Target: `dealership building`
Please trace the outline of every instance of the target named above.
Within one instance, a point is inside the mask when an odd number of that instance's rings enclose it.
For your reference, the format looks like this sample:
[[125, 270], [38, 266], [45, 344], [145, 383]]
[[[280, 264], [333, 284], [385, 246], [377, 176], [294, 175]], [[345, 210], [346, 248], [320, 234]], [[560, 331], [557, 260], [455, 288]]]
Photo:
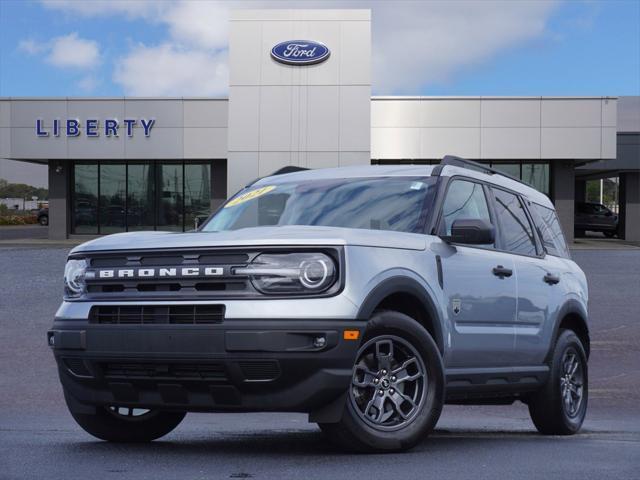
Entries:
[[238, 10], [231, 13], [229, 48], [229, 98], [0, 98], [0, 158], [47, 164], [49, 172], [50, 238], [57, 239], [138, 230], [188, 230], [226, 198], [257, 177], [266, 175], [288, 164], [308, 168], [379, 164], [433, 164], [448, 154], [474, 159], [517, 177], [548, 194], [556, 206], [567, 237], [573, 238], [574, 202], [585, 199], [585, 180], [618, 176], [620, 184], [620, 235], [629, 240], [640, 241], [640, 97], [481, 97], [371, 97], [371, 18], [369, 10]]

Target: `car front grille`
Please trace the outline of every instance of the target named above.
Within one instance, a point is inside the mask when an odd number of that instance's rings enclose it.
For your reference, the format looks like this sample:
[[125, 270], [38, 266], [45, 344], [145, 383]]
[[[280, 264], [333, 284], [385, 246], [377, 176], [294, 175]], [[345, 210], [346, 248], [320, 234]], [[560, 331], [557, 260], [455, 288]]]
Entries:
[[[86, 297], [93, 300], [106, 300], [119, 299], [126, 300], [153, 299], [202, 299], [235, 297], [255, 293], [247, 276], [232, 275], [232, 270], [237, 267], [245, 267], [259, 252], [254, 252], [220, 249], [222, 250], [182, 251], [135, 251], [124, 253], [93, 253], [89, 255], [89, 269], [96, 273], [86, 279], [87, 287]], [[156, 271], [165, 270], [180, 271], [184, 268], [198, 268], [202, 270], [209, 268], [219, 269], [223, 274], [214, 276], [199, 275], [193, 276], [167, 276], [153, 275], [145, 278], [137, 277], [129, 277], [119, 278], [117, 274], [107, 277], [100, 277], [99, 272], [105, 269], [116, 272], [120, 269], [147, 269]]]
[[193, 305], [171, 305], [159, 306], [121, 305], [95, 306], [91, 308], [89, 318], [90, 323], [103, 324], [138, 325], [149, 324], [175, 324], [186, 325], [219, 324], [223, 322], [225, 311], [224, 305], [212, 305], [197, 304]]

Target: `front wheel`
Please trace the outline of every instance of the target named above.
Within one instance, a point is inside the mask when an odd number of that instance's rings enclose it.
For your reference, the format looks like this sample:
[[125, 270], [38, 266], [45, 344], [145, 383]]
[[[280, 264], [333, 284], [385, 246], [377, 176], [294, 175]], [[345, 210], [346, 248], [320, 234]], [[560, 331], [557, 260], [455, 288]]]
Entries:
[[414, 446], [434, 428], [442, 408], [444, 396], [444, 374], [440, 353], [433, 339], [423, 327], [410, 317], [396, 311], [379, 311], [372, 317], [357, 355], [347, 401], [341, 420], [337, 423], [319, 425], [332, 441], [347, 449], [361, 452], [406, 450]]
[[185, 416], [186, 412], [172, 412], [153, 410], [136, 409], [127, 407], [111, 406], [107, 407], [96, 407], [96, 414], [82, 414], [70, 410], [71, 414], [77, 423], [87, 432], [97, 438], [108, 441], [117, 442], [129, 442], [133, 443], [148, 442], [164, 436], [176, 428]]
[[577, 433], [581, 427], [586, 415], [588, 395], [588, 380], [587, 357], [581, 341], [572, 330], [563, 330], [557, 339], [550, 366], [550, 377], [545, 387], [529, 400], [529, 411], [534, 424], [540, 433], [551, 435], [571, 435]]

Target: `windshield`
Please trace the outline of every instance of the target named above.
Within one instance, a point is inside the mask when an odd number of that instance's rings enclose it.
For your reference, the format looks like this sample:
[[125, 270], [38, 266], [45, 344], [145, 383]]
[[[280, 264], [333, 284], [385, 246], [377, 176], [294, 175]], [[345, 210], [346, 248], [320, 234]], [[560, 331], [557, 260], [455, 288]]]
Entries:
[[420, 232], [423, 226], [435, 179], [428, 177], [378, 177], [370, 178], [314, 180], [250, 187], [242, 191], [225, 204], [201, 230], [206, 232], [230, 230], [261, 226], [305, 225], [340, 227], [408, 232]]

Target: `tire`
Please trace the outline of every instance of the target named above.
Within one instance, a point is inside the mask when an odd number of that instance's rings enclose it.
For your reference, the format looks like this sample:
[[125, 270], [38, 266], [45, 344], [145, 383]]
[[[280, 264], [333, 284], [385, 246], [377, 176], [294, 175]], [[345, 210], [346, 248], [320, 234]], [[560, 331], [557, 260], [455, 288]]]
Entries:
[[[572, 330], [561, 330], [555, 346], [550, 366], [550, 377], [544, 388], [529, 400], [529, 411], [534, 424], [540, 433], [548, 435], [571, 435], [576, 433], [580, 430], [586, 414], [588, 399], [588, 378], [587, 357], [581, 341]], [[570, 365], [574, 365], [572, 358], [578, 362], [573, 375], [569, 394], [572, 401], [568, 406], [563, 397], [563, 384], [567, 382], [564, 378]], [[580, 398], [577, 404], [573, 403], [578, 395], [580, 391]], [[577, 393], [571, 393], [572, 389]]]
[[[149, 442], [164, 436], [176, 428], [185, 417], [186, 412], [171, 412], [152, 410], [142, 414], [129, 416], [128, 412], [135, 413], [135, 409], [112, 407], [96, 407], [96, 414], [83, 414], [69, 410], [74, 419], [86, 432], [99, 439], [113, 442], [126, 443], [136, 443]], [[126, 409], [127, 414], [117, 413], [115, 409], [121, 412]]]
[[347, 450], [359, 452], [385, 452], [407, 450], [414, 446], [433, 430], [441, 413], [444, 400], [444, 370], [440, 353], [432, 337], [418, 322], [406, 315], [393, 311], [377, 311], [369, 322], [356, 359], [353, 380], [350, 386], [341, 420], [337, 423], [318, 424], [320, 428], [334, 443]]
[[48, 216], [41, 216], [38, 220], [40, 225], [43, 226], [48, 226]]
[[574, 231], [574, 237], [578, 238], [582, 238], [586, 236], [586, 231], [582, 229], [578, 229]]
[[604, 231], [603, 233], [606, 238], [614, 238], [616, 236], [616, 232], [614, 231]]

